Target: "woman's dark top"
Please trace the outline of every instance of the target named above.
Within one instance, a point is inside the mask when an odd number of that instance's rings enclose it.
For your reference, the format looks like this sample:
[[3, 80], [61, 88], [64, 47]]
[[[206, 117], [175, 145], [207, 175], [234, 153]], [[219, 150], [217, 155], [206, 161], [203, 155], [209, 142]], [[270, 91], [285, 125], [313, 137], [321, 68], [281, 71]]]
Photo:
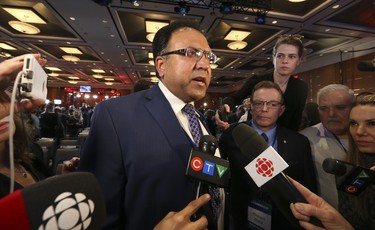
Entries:
[[[10, 177], [0, 173], [0, 198], [1, 198], [9, 194], [10, 188]], [[22, 166], [34, 177], [35, 181], [39, 181], [45, 179], [46, 177], [46, 176], [34, 169], [28, 164], [24, 163], [21, 163]], [[23, 188], [23, 186], [16, 182], [15, 181], [14, 187], [14, 191], [18, 190]]]
[[[298, 131], [299, 125], [301, 120], [302, 114], [306, 101], [308, 92], [308, 88], [307, 83], [300, 79], [295, 77], [291, 76], [288, 82], [284, 95], [284, 104], [286, 108], [284, 113], [280, 116], [278, 120], [278, 124], [295, 131]], [[261, 81], [268, 80], [274, 82], [273, 73], [266, 75], [256, 75], [248, 79], [241, 88], [240, 90], [229, 96], [224, 99], [222, 103], [230, 105], [231, 109], [238, 105], [242, 104], [242, 101], [250, 95], [255, 85]]]

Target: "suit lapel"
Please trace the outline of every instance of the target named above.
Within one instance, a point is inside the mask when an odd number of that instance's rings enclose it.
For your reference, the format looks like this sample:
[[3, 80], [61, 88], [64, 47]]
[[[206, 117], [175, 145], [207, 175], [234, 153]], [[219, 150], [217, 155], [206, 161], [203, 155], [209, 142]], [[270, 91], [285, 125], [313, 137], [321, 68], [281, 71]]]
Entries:
[[288, 145], [287, 144], [286, 134], [285, 134], [280, 126], [277, 126], [276, 131], [276, 135], [278, 142], [278, 152], [284, 159], [288, 151], [287, 148]]
[[180, 151], [188, 146], [189, 140], [188, 136], [186, 135], [169, 103], [163, 94], [158, 86], [155, 86], [150, 89], [146, 95], [147, 101], [145, 104], [145, 106], [151, 115], [154, 119], [159, 125], [170, 145], [175, 151]]

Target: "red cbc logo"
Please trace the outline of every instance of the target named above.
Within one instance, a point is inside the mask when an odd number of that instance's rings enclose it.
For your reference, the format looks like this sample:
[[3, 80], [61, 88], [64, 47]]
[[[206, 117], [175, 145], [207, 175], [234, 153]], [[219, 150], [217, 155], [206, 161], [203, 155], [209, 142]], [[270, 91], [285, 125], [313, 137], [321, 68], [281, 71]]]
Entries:
[[265, 158], [258, 158], [256, 162], [256, 170], [258, 174], [264, 177], [271, 177], [273, 175], [274, 169], [272, 161]]

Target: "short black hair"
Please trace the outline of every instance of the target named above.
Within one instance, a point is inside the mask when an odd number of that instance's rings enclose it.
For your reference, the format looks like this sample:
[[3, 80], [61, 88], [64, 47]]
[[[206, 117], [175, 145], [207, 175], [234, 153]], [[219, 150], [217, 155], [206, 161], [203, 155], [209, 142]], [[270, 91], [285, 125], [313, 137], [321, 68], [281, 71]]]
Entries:
[[[187, 20], [177, 20], [172, 22], [168, 25], [161, 28], [156, 34], [153, 41], [152, 46], [153, 58], [156, 65], [156, 58], [161, 55], [163, 51], [167, 48], [168, 44], [173, 32], [179, 29], [184, 28], [191, 28], [201, 32], [199, 26], [195, 21]], [[157, 71], [156, 72], [157, 77], [159, 77], [159, 75]]]

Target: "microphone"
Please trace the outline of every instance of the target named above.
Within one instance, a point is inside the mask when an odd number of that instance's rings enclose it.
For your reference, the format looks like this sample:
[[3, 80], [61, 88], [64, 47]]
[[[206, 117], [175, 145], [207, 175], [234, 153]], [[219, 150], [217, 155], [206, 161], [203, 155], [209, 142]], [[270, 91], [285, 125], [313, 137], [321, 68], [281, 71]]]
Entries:
[[[203, 185], [207, 189], [207, 184], [219, 187], [228, 187], [229, 175], [229, 163], [228, 161], [214, 156], [217, 146], [217, 141], [215, 137], [211, 135], [203, 135], [200, 140], [197, 150], [192, 149], [187, 166], [186, 173], [187, 176], [194, 179], [198, 181], [196, 196], [197, 199], [204, 192], [209, 191], [206, 189], [202, 189]], [[191, 218], [192, 221], [199, 219], [203, 212], [202, 210], [198, 210]]]
[[325, 172], [335, 175], [337, 189], [341, 190], [349, 194], [354, 195], [359, 195], [370, 185], [375, 183], [375, 172], [373, 170], [342, 161], [331, 158], [327, 158], [323, 161], [322, 165]]
[[211, 135], [205, 135], [201, 137], [199, 144], [199, 149], [197, 150], [192, 149], [187, 166], [186, 173], [187, 176], [202, 182], [218, 187], [228, 187], [229, 173], [229, 163], [227, 160], [216, 157], [214, 155], [217, 145], [216, 138]]
[[[245, 159], [245, 162], [238, 162], [238, 164], [242, 168], [244, 163], [246, 171], [257, 185], [267, 192], [273, 202], [288, 221], [295, 227], [300, 229], [301, 228], [297, 219], [293, 215], [289, 207], [290, 203], [294, 203], [298, 202], [307, 203], [306, 199], [299, 192], [291, 183], [282, 171], [288, 166], [287, 164], [272, 147], [267, 145], [265, 141], [253, 128], [246, 124], [240, 124], [233, 128], [232, 136], [236, 146], [237, 146]], [[317, 226], [324, 227], [319, 220], [311, 217], [310, 222]], [[235, 170], [233, 165], [237, 165], [237, 162], [231, 162], [232, 169]], [[241, 159], [235, 156], [234, 155], [234, 159]], [[243, 177], [246, 181], [248, 177]]]
[[0, 229], [101, 229], [105, 219], [105, 206], [103, 197], [97, 181], [93, 174], [85, 172], [75, 172], [45, 179], [32, 185], [16, 191], [0, 199]]

